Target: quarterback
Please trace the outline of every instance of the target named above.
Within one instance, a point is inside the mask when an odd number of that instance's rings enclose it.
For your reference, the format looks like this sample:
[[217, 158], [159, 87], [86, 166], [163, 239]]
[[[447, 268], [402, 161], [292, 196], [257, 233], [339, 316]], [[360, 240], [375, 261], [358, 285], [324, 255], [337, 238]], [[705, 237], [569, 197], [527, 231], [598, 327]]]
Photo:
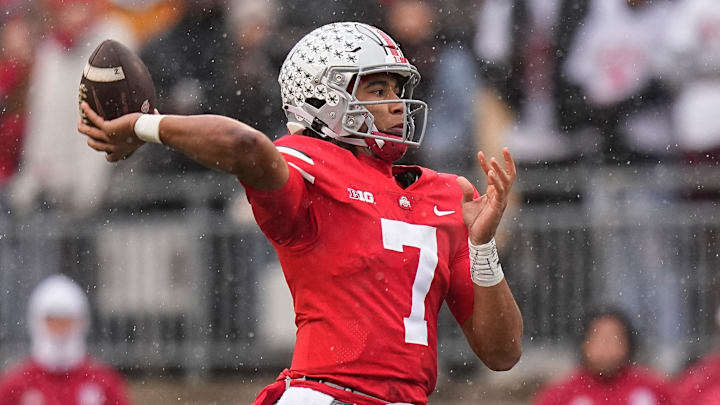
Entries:
[[108, 161], [123, 160], [146, 142], [162, 143], [206, 165], [236, 176], [245, 188], [258, 225], [275, 248], [294, 301], [298, 337], [291, 366], [259, 395], [255, 404], [426, 404], [437, 379], [437, 317], [443, 301], [447, 303], [477, 356], [492, 370], [508, 370], [521, 358], [522, 318], [499, 265], [494, 235], [507, 204], [508, 194], [517, 173], [508, 149], [503, 151], [503, 164], [478, 152], [478, 160], [488, 179], [487, 193], [480, 195], [466, 178], [436, 172], [423, 167], [393, 165], [409, 147], [419, 147], [425, 130], [427, 105], [411, 96], [421, 77], [390, 36], [375, 27], [359, 23], [333, 23], [316, 29], [302, 38], [288, 54], [279, 75], [289, 134], [273, 143], [266, 135], [238, 121], [214, 115], [186, 116], [132, 113], [107, 122], [84, 104], [83, 110], [97, 128], [78, 123], [90, 147], [107, 154]]

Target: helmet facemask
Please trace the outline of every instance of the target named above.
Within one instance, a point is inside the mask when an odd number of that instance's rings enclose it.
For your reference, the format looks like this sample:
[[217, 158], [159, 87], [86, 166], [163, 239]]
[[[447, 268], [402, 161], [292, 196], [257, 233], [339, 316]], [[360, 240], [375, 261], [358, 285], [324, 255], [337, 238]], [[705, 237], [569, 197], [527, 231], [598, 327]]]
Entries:
[[[418, 147], [422, 141], [427, 123], [427, 105], [421, 101], [412, 99], [412, 94], [421, 79], [417, 69], [407, 61], [392, 40], [376, 28], [361, 23], [335, 23], [319, 28], [302, 39], [290, 53], [281, 71], [280, 81], [283, 92], [284, 108], [288, 117], [288, 127], [293, 134], [303, 129], [310, 129], [322, 136], [353, 145], [364, 146], [376, 145], [382, 149], [386, 142], [401, 144], [405, 147]], [[357, 91], [362, 78], [375, 73], [386, 73], [397, 74], [402, 78], [400, 99], [364, 101], [357, 100]], [[381, 104], [403, 104], [403, 129], [401, 137], [379, 131], [375, 124], [375, 118], [366, 106]], [[323, 49], [333, 49], [325, 53]]]

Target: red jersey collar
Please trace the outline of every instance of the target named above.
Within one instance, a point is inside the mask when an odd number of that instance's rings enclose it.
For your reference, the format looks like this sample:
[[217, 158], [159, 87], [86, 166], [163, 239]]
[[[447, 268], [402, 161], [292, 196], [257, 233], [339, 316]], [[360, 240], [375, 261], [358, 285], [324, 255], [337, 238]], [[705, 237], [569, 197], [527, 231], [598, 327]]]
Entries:
[[[361, 162], [368, 165], [372, 168], [378, 171], [388, 178], [393, 178], [395, 174], [411, 170], [419, 172], [421, 178], [429, 179], [438, 174], [429, 169], [414, 165], [394, 165], [383, 160], [373, 155], [360, 152], [356, 153], [342, 146], [327, 140], [310, 137], [298, 134], [289, 134], [290, 137], [303, 137], [305, 142], [314, 143], [318, 145], [326, 146], [331, 145], [331, 147], [348, 153], [354, 156]], [[417, 182], [409, 186], [413, 187]]]
[[361, 152], [355, 154], [360, 161], [367, 164], [390, 178], [393, 174], [393, 166], [389, 163], [370, 154], [368, 154]]

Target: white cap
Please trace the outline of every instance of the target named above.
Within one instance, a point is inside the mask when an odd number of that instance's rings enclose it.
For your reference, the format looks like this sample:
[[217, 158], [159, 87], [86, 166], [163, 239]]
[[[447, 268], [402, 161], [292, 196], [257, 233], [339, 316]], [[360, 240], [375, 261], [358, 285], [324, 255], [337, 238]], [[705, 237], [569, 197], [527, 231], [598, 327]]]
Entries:
[[88, 321], [88, 300], [83, 290], [73, 281], [69, 278], [63, 275], [54, 275], [47, 278], [38, 284], [31, 295], [28, 308], [28, 317], [30, 321], [31, 333], [34, 326], [34, 321], [43, 319], [49, 316], [69, 317], [84, 321]]
[[[28, 308], [28, 324], [32, 342], [32, 354], [35, 361], [50, 371], [67, 371], [81, 362], [86, 357], [86, 337], [89, 327], [89, 307], [87, 298], [84, 292], [77, 284], [67, 277], [62, 275], [53, 275], [39, 283], [31, 295]], [[49, 316], [73, 318], [77, 320], [76, 327], [66, 336], [59, 337], [52, 334], [47, 328], [45, 319]]]

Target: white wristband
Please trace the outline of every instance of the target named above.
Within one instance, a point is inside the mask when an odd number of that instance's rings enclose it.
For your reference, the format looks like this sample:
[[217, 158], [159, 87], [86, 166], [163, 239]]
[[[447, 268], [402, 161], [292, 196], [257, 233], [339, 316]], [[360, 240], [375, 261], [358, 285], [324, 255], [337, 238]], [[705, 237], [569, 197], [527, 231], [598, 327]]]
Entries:
[[160, 121], [166, 116], [157, 114], [142, 114], [136, 121], [134, 128], [135, 133], [138, 138], [146, 142], [150, 142], [162, 144], [159, 133], [159, 129]]
[[483, 287], [491, 287], [499, 283], [503, 280], [504, 276], [499, 260], [495, 240], [493, 237], [490, 242], [479, 245], [475, 245], [468, 239], [471, 278], [474, 283]]

